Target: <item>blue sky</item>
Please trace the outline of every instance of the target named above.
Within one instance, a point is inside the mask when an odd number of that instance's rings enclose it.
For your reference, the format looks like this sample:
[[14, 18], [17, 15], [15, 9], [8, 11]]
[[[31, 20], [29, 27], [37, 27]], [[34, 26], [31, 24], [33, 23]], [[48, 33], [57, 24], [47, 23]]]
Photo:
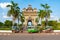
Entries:
[[[59, 3], [60, 5], [60, 0], [13, 0], [14, 2], [18, 3], [21, 10], [26, 7], [27, 8], [30, 3], [32, 6], [32, 8], [37, 8], [37, 10], [41, 9], [43, 8], [39, 5], [42, 3], [42, 4], [46, 4], [46, 3], [50, 6], [52, 7], [50, 9], [54, 12], [52, 13], [51, 14], [51, 18], [49, 19], [58, 20], [60, 17], [60, 7]], [[3, 22], [7, 19], [8, 21], [8, 19], [11, 20], [13, 20], [9, 17], [7, 17], [7, 14], [8, 8], [6, 8], [6, 5], [10, 4], [10, 2], [11, 0], [0, 0], [0, 21]]]

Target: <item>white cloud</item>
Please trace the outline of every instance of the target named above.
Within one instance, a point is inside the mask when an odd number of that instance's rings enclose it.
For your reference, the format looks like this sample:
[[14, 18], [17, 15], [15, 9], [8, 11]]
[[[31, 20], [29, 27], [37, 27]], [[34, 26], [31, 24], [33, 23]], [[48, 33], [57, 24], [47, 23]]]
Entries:
[[4, 3], [0, 3], [0, 7], [3, 9], [7, 7], [6, 6], [10, 4], [11, 6], [11, 3], [5, 2]]
[[50, 18], [50, 20], [57, 20], [58, 22], [59, 18], [57, 16], [51, 15]]
[[13, 18], [11, 17], [13, 16], [9, 17], [5, 15], [4, 14], [3, 18]]
[[10, 16], [7, 16], [7, 13], [2, 12], [3, 19], [4, 18], [12, 18], [12, 16], [8, 17]]
[[5, 18], [9, 18], [11, 17], [5, 16], [2, 17]]
[[[50, 19], [47, 20], [54, 20], [59, 21], [59, 17], [55, 16], [56, 15], [52, 15], [51, 14]], [[44, 17], [43, 22], [45, 19]]]

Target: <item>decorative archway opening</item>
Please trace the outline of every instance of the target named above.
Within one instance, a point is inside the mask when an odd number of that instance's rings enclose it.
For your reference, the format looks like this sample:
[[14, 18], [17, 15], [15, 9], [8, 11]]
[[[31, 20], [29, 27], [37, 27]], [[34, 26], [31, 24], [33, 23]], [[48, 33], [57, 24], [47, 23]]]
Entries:
[[28, 20], [27, 25], [28, 26], [32, 26], [32, 20]]
[[27, 22], [27, 26], [32, 26], [33, 24], [32, 23], [32, 19], [33, 18], [29, 17]]

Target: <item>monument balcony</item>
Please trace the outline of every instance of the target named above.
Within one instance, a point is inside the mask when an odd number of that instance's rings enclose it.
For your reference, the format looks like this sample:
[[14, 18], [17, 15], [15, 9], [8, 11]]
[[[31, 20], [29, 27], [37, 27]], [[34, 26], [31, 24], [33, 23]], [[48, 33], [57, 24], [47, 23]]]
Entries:
[[25, 13], [37, 13], [37, 11], [22, 11]]

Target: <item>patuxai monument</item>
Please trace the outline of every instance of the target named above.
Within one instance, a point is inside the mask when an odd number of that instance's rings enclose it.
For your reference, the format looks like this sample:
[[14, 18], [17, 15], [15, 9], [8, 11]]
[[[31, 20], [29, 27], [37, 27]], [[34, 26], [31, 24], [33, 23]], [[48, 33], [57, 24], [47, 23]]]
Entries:
[[25, 19], [24, 25], [27, 26], [36, 26], [37, 24], [35, 21], [35, 20], [37, 16], [37, 9], [36, 8], [32, 8], [31, 4], [30, 6], [29, 4], [27, 8], [23, 8], [23, 12]]

